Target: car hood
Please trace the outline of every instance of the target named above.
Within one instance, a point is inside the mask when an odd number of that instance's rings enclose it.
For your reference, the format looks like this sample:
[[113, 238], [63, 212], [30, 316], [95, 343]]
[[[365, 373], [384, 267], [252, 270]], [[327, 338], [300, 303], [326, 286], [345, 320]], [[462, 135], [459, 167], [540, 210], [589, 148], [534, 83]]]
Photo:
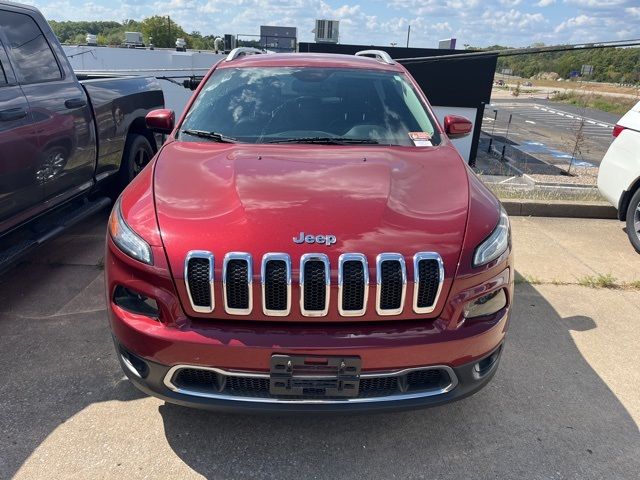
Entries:
[[[436, 251], [443, 257], [447, 278], [454, 275], [464, 235], [469, 200], [467, 170], [456, 151], [450, 145], [428, 148], [365, 146], [289, 145], [246, 145], [174, 142], [164, 146], [155, 166], [154, 190], [158, 221], [162, 238], [173, 271], [181, 280], [185, 255], [191, 250], [209, 250], [215, 254], [217, 274], [226, 252], [248, 252], [254, 257], [254, 273], [259, 276], [259, 263], [263, 254], [269, 252], [290, 253], [295, 273], [300, 255], [307, 253], [326, 253], [333, 267], [342, 252], [366, 253], [371, 266], [375, 264], [375, 256], [383, 251], [403, 253], [408, 260], [417, 251]], [[334, 235], [338, 241], [330, 246], [322, 244], [295, 244], [292, 239], [301, 233], [312, 235]]]

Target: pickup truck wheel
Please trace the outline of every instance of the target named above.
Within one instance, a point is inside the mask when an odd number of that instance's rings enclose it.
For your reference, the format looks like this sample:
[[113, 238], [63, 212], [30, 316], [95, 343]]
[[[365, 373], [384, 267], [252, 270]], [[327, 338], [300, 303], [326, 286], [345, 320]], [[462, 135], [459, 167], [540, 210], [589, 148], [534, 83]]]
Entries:
[[123, 156], [123, 161], [120, 170], [120, 186], [123, 188], [132, 181], [135, 176], [140, 173], [145, 166], [149, 163], [154, 154], [153, 149], [145, 136], [137, 134], [128, 135], [125, 145]]
[[628, 207], [626, 218], [627, 233], [632, 244], [638, 253], [640, 253], [640, 189], [638, 189], [632, 197]]

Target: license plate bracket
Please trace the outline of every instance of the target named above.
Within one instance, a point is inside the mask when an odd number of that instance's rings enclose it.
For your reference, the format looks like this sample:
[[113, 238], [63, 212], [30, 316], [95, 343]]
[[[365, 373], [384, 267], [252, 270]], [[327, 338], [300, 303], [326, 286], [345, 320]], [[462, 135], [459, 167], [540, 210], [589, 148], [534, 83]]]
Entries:
[[272, 355], [270, 369], [270, 394], [280, 396], [323, 397], [357, 397], [359, 390], [361, 363], [360, 357], [314, 356]]

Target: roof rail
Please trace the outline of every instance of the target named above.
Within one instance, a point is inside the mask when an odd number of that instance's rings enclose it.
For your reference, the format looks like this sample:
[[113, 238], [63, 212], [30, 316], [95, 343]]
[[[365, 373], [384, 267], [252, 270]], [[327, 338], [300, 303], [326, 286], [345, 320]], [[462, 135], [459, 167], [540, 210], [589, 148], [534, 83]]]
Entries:
[[354, 55], [359, 56], [370, 56], [374, 57], [379, 61], [391, 65], [396, 63], [390, 56], [387, 52], [380, 50], [362, 50], [364, 51], [359, 51]]
[[237, 47], [230, 51], [225, 60], [226, 62], [232, 61], [241, 56], [247, 55], [258, 54], [264, 54], [264, 51], [253, 47]]

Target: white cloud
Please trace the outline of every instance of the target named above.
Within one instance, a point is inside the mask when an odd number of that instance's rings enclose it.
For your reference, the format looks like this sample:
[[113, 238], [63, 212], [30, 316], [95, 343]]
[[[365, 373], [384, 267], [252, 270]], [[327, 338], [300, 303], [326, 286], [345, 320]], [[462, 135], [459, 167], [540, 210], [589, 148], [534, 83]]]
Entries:
[[519, 5], [521, 2], [521, 0], [499, 0], [499, 3], [505, 6], [509, 7], [513, 7]]
[[625, 0], [564, 0], [566, 4], [571, 4], [576, 5], [583, 8], [590, 8], [599, 9], [620, 6], [628, 2]]
[[541, 0], [535, 4], [537, 5], [535, 6], [542, 7], [546, 7], [551, 5], [555, 3], [555, 0]]
[[627, 13], [632, 16], [636, 17], [640, 17], [640, 7], [630, 7], [625, 9], [626, 13]]
[[564, 30], [569, 29], [581, 28], [580, 27], [596, 25], [600, 19], [593, 17], [588, 16], [583, 14], [576, 17], [569, 18], [558, 25], [555, 29], [556, 34]]
[[524, 13], [514, 9], [507, 11], [494, 11], [486, 10], [482, 16], [482, 18], [487, 24], [493, 28], [514, 29], [526, 30], [534, 27], [538, 28], [542, 23], [546, 23], [546, 20], [543, 14], [539, 13], [532, 14], [530, 13]]

